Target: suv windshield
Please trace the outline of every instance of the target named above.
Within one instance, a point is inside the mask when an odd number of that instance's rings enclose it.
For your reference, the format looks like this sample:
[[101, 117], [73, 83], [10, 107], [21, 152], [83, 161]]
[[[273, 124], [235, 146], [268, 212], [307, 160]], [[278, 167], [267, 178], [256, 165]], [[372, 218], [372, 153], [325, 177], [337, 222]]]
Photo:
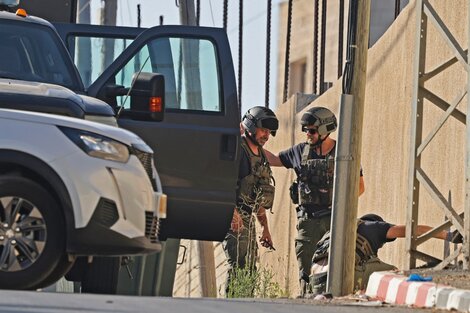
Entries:
[[0, 20], [0, 78], [5, 78], [48, 83], [64, 86], [74, 91], [80, 91], [82, 87], [75, 74], [73, 65], [64, 47], [59, 38], [51, 28], [37, 23], [31, 23], [17, 22], [9, 20]]

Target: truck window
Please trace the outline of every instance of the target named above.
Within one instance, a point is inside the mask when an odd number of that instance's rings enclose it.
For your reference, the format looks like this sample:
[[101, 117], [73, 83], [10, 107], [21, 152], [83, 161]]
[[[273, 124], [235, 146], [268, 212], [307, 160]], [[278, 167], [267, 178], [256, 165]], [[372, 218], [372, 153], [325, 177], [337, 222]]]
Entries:
[[65, 48], [60, 49], [63, 45], [50, 27], [38, 25], [31, 27], [22, 23], [17, 23], [13, 21], [0, 21], [0, 77], [5, 78], [48, 83], [63, 86], [75, 91], [79, 91], [82, 87], [74, 75], [73, 63], [65, 61], [70, 60]]
[[[216, 48], [211, 40], [171, 37], [153, 39], [139, 49], [133, 56], [114, 76], [109, 83], [120, 85], [130, 89], [135, 74], [141, 72], [161, 73], [165, 78], [165, 101], [167, 109], [200, 111], [215, 112], [222, 112], [223, 108], [221, 100], [220, 82]], [[87, 87], [95, 81], [111, 62], [115, 60], [124, 49], [132, 42], [128, 39], [123, 39], [80, 37], [70, 36], [69, 41], [69, 46], [75, 45], [74, 58], [85, 85]], [[116, 96], [116, 104], [130, 111], [130, 99], [125, 96]], [[83, 60], [83, 53], [76, 53], [85, 45], [89, 45], [89, 61]]]
[[69, 46], [75, 46], [75, 51], [74, 56], [77, 67], [85, 88], [88, 88], [121, 53], [126, 49], [133, 40], [131, 39], [111, 38], [89, 37], [71, 37], [70, 39]]

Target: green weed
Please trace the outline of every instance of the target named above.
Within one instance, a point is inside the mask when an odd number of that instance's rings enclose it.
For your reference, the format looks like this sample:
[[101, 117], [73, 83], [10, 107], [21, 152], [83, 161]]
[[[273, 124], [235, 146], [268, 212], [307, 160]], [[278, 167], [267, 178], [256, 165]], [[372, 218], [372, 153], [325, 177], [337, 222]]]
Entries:
[[274, 274], [271, 270], [265, 269], [260, 270], [247, 268], [235, 268], [232, 278], [229, 283], [227, 298], [274, 298], [285, 297], [286, 293], [274, 279]]

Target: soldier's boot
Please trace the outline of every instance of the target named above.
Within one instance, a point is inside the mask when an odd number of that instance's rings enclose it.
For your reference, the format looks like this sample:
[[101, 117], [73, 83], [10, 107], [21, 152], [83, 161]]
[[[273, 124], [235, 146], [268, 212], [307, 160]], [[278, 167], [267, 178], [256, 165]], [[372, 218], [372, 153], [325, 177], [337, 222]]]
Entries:
[[305, 273], [302, 270], [301, 272], [301, 278], [299, 279], [300, 287], [300, 296], [299, 294], [298, 298], [305, 298], [307, 294], [307, 292], [309, 281], [309, 276]]

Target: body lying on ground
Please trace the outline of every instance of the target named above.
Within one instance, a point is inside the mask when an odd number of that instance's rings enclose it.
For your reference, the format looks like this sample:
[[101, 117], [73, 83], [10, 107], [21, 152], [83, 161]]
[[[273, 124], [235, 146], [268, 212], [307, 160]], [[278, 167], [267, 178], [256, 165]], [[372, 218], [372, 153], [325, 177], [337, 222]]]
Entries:
[[[385, 263], [378, 258], [378, 251], [385, 243], [393, 241], [397, 238], [401, 238], [405, 237], [406, 228], [405, 225], [395, 225], [385, 222], [380, 216], [373, 214], [368, 214], [361, 217], [358, 221], [356, 244], [354, 281], [354, 290], [362, 290], [366, 288], [370, 276], [373, 272], [382, 271], [396, 270], [395, 266]], [[326, 288], [328, 265], [328, 253], [330, 242], [330, 232], [328, 231], [318, 243], [312, 261], [312, 265], [309, 282], [310, 282], [309, 291], [313, 294], [319, 294], [325, 292]], [[452, 232], [444, 230], [433, 236], [436, 238], [449, 241], [455, 243], [462, 243], [462, 235], [456, 230]], [[429, 231], [432, 227], [424, 225], [417, 225], [417, 235], [419, 236]]]

